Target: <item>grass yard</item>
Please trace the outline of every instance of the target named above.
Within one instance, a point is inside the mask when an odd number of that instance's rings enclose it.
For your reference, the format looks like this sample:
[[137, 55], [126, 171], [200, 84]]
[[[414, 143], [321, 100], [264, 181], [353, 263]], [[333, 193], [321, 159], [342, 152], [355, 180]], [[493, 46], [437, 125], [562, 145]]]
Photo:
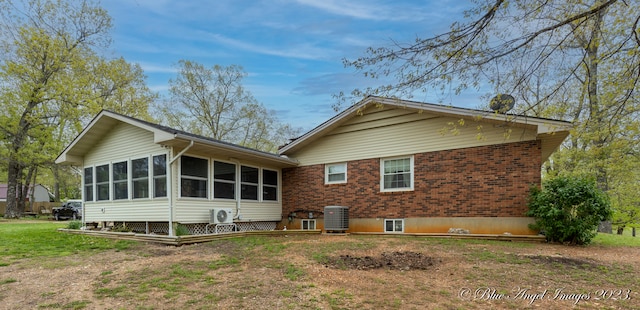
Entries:
[[599, 235], [593, 245], [582, 247], [497, 241], [444, 239], [395, 236], [337, 236], [319, 235], [237, 238], [179, 247], [167, 246], [60, 233], [55, 230], [67, 223], [12, 221], [0, 221], [0, 309], [200, 309], [224, 308], [251, 309], [513, 309], [534, 308], [557, 309], [640, 309], [640, 239], [629, 236]]

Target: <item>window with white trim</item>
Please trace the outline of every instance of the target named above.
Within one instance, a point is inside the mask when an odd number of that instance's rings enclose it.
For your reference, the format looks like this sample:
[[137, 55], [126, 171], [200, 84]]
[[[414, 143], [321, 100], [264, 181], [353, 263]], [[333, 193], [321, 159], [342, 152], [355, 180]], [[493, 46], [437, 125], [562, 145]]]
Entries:
[[316, 228], [316, 220], [314, 219], [302, 219], [301, 222], [301, 229], [304, 230], [315, 230]]
[[385, 219], [384, 222], [385, 227], [384, 228], [384, 232], [389, 233], [400, 233], [404, 232], [404, 219]]
[[346, 183], [347, 177], [347, 163], [338, 163], [334, 164], [325, 164], [325, 184]]
[[413, 156], [394, 158], [385, 159], [381, 159], [381, 191], [394, 191], [413, 190], [413, 175], [414, 167]]
[[93, 184], [94, 186], [93, 174], [94, 168], [92, 167], [88, 167], [84, 169], [84, 192], [85, 196], [84, 197], [85, 201], [93, 201], [94, 199], [93, 195], [94, 191]]
[[127, 161], [122, 161], [124, 162], [113, 163], [112, 167], [113, 181], [114, 200], [128, 199], [128, 165]]
[[149, 157], [142, 158], [131, 160], [132, 187], [132, 195], [134, 199], [141, 198], [149, 198]]
[[207, 198], [208, 170], [208, 160], [205, 159], [187, 156], [181, 156], [181, 197]]
[[236, 169], [236, 165], [234, 164], [216, 161], [214, 161], [214, 198], [235, 199]]
[[99, 201], [110, 200], [110, 185], [109, 180], [110, 182], [109, 171], [109, 165], [96, 166], [96, 199]]
[[245, 166], [241, 166], [241, 198], [245, 200], [258, 200], [259, 173], [259, 169], [257, 168]]
[[263, 169], [263, 195], [262, 199], [266, 201], [278, 201], [278, 172], [271, 170]]
[[164, 155], [159, 155], [153, 156], [153, 176], [154, 198], [167, 197], [167, 178], [166, 173], [167, 175], [166, 164], [166, 154], [162, 154]]

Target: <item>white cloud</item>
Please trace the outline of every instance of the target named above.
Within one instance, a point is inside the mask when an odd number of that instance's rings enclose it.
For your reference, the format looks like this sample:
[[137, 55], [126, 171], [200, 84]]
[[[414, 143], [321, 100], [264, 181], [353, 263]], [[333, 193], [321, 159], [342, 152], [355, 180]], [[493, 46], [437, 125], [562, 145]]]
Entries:
[[235, 39], [219, 34], [207, 34], [214, 41], [220, 44], [245, 51], [268, 55], [281, 57], [311, 60], [316, 60], [327, 59], [334, 54], [334, 51], [330, 49], [317, 47], [310, 43], [297, 44], [289, 46], [282, 46], [275, 48]]

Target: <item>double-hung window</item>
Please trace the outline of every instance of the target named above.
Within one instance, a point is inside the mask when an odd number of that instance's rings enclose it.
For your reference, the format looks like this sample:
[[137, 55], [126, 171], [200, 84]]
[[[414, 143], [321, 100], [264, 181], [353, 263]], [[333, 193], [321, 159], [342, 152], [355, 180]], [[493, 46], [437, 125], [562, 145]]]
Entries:
[[339, 163], [335, 164], [329, 164], [325, 165], [325, 184], [346, 183], [347, 177], [347, 167], [346, 163]]
[[99, 201], [110, 200], [110, 189], [109, 164], [96, 167], [96, 188], [97, 200]]
[[278, 172], [270, 170], [263, 169], [263, 200], [268, 201], [278, 201]]
[[245, 166], [241, 166], [241, 198], [247, 200], [258, 200], [258, 191], [259, 173], [259, 169], [257, 168]]
[[94, 181], [93, 180], [93, 167], [88, 167], [84, 169], [84, 190], [85, 198], [84, 196], [85, 201], [92, 201], [94, 200], [93, 195], [93, 190], [94, 192], [93, 185]]
[[207, 198], [208, 164], [208, 160], [204, 159], [186, 156], [181, 156], [181, 197], [186, 197]]
[[115, 200], [124, 199], [128, 199], [128, 168], [127, 161], [120, 162], [112, 164], [113, 174], [113, 178], [114, 198]]
[[166, 173], [167, 175], [166, 164], [166, 155], [157, 155], [153, 157], [153, 174], [154, 198], [163, 197], [167, 197], [167, 178]]
[[149, 158], [147, 157], [145, 158], [135, 159], [131, 161], [133, 193], [133, 198], [149, 198]]
[[236, 164], [214, 161], [214, 198], [231, 199], [235, 199]]
[[396, 191], [413, 190], [413, 173], [414, 169], [413, 156], [406, 157], [383, 159], [381, 161], [381, 191]]

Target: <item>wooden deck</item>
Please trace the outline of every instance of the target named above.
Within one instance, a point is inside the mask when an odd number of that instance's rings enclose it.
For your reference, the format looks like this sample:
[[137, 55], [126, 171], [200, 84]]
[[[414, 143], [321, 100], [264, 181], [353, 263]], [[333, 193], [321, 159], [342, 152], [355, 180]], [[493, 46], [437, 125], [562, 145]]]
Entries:
[[[320, 235], [322, 230], [283, 230], [261, 231], [252, 231], [210, 234], [175, 236], [148, 234], [143, 234], [127, 232], [116, 232], [92, 230], [82, 230], [62, 229], [62, 228], [57, 231], [74, 234], [79, 234], [123, 240], [132, 240], [144, 242], [150, 242], [178, 246], [189, 244], [200, 243], [216, 240], [249, 236], [272, 236], [295, 235]], [[460, 234], [438, 233], [410, 234], [367, 233], [361, 233], [353, 232], [339, 235], [376, 235], [382, 237], [399, 237], [434, 238], [471, 239], [529, 242], [545, 242], [545, 237], [540, 235], [514, 235], [500, 234], [496, 235], [490, 234]], [[329, 235], [337, 235], [335, 234], [326, 234]]]

